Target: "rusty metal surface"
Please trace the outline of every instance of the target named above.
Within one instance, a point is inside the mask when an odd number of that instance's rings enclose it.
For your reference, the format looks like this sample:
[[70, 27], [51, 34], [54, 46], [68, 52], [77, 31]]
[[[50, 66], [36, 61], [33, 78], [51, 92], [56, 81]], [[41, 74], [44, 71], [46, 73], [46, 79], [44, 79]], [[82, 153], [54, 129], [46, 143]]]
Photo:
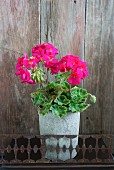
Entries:
[[[107, 164], [114, 165], [114, 162], [112, 154], [112, 135], [79, 135], [79, 143], [77, 147], [75, 148], [77, 152], [77, 156], [75, 158], [67, 160], [68, 161], [62, 161], [57, 158], [56, 160], [49, 160], [45, 159], [46, 147], [45, 143], [47, 138], [53, 137], [57, 138], [57, 140], [65, 136], [61, 135], [42, 136], [38, 135], [34, 136], [35, 135], [28, 135], [18, 134], [20, 135], [12, 134], [14, 135], [8, 134], [3, 134], [5, 135], [0, 135], [0, 164], [2, 165], [19, 164], [38, 164], [43, 166], [46, 162], [46, 166], [50, 166], [50, 164], [56, 166], [56, 164], [65, 166], [67, 164], [74, 166], [74, 164], [89, 164], [87, 165], [94, 164]], [[77, 137], [74, 135], [64, 135], [69, 138], [70, 138], [70, 146], [69, 148], [63, 147], [63, 149], [64, 153], [68, 148], [71, 154], [73, 149], [72, 144], [72, 138]], [[59, 145], [57, 143], [56, 151], [58, 155], [59, 152]], [[53, 150], [51, 146], [50, 145], [50, 150]]]
[[69, 170], [73, 169], [77, 170], [81, 169], [82, 170], [90, 170], [92, 169], [97, 170], [101, 169], [100, 170], [102, 169], [103, 170], [111, 169], [109, 170], [114, 170], [114, 166], [109, 164], [102, 165], [100, 164], [93, 164], [95, 165], [91, 164], [65, 164], [67, 163], [62, 164], [58, 164], [54, 163], [55, 164], [50, 163], [52, 164], [46, 164], [48, 163], [45, 164], [41, 163], [43, 164], [39, 163], [41, 164], [33, 164], [35, 165], [31, 164], [17, 165], [3, 165], [1, 170], [17, 170], [21, 169], [22, 170], [28, 169], [32, 170], [30, 169], [34, 170], [32, 169], [39, 170], [44, 169], [53, 170], [58, 169], [63, 170], [63, 169], [67, 170], [65, 169]]

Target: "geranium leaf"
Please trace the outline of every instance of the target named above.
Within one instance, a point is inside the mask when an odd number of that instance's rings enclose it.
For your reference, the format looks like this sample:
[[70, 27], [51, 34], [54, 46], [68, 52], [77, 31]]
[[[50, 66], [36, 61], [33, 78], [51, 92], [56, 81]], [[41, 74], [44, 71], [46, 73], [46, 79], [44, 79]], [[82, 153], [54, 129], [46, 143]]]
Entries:
[[44, 115], [48, 114], [50, 107], [50, 106], [45, 107], [47, 106], [40, 108], [38, 108], [38, 113], [42, 115]]
[[61, 106], [56, 104], [52, 106], [51, 105], [50, 111], [51, 109], [52, 113], [58, 117], [62, 117], [66, 115], [67, 113], [67, 108], [65, 106]]
[[90, 99], [94, 104], [96, 101], [96, 97], [93, 95], [92, 96], [91, 94]]
[[61, 95], [55, 99], [54, 102], [58, 103], [58, 105], [68, 105], [70, 103], [70, 99], [69, 101], [66, 97], [67, 96]]
[[80, 103], [82, 104], [70, 103], [69, 107], [70, 105], [69, 109], [73, 112], [81, 112], [88, 108], [90, 105], [91, 104]]

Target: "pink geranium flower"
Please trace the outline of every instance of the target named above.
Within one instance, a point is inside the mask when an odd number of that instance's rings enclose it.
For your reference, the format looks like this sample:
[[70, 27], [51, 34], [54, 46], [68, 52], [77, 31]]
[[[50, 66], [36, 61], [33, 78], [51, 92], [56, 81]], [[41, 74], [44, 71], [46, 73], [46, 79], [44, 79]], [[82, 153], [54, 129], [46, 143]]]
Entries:
[[69, 54], [65, 56], [61, 59], [60, 64], [60, 72], [68, 71], [68, 70], [72, 69], [74, 65], [77, 65], [79, 61], [79, 57], [78, 56], [74, 56], [70, 54]]
[[20, 70], [15, 73], [17, 75], [15, 76], [20, 76], [20, 77], [22, 81], [22, 83], [26, 82], [30, 84], [35, 84], [35, 81], [31, 79], [31, 74], [29, 70], [20, 69]]
[[68, 82], [72, 85], [76, 85], [81, 83], [81, 79], [83, 74], [81, 70], [79, 69], [77, 69], [76, 72], [75, 72], [69, 75], [71, 76], [68, 78]]
[[53, 60], [54, 58], [54, 56], [50, 55], [44, 55], [42, 58], [42, 59], [45, 63]]
[[58, 63], [59, 63], [57, 59], [52, 59], [54, 60], [50, 60], [50, 61], [45, 63], [46, 68], [50, 69], [52, 74], [57, 74], [59, 72], [59, 68], [58, 65], [59, 67]]
[[56, 55], [59, 53], [57, 49], [51, 44], [49, 43], [44, 43], [45, 49], [46, 54], [49, 55], [55, 56]]
[[77, 78], [72, 75], [68, 78], [68, 82], [72, 85], [79, 85], [81, 83], [81, 79], [79, 78]]
[[86, 69], [87, 67], [87, 63], [83, 61], [80, 60], [78, 64], [78, 67], [82, 70]]
[[66, 63], [62, 61], [60, 61], [59, 64], [59, 68], [60, 72], [66, 72]]
[[54, 58], [57, 53], [58, 55], [58, 51], [52, 44], [48, 43], [42, 43], [44, 44], [36, 45], [36, 46], [32, 48], [32, 56], [33, 56], [40, 60], [41, 61], [43, 60], [46, 61], [48, 57], [49, 58]]
[[88, 70], [85, 69], [83, 72], [83, 78], [82, 79], [86, 78], [89, 74]]
[[26, 68], [32, 68], [36, 67], [36, 66], [38, 62], [38, 60], [36, 58], [32, 57], [32, 58], [24, 60], [23, 63]]
[[82, 79], [83, 79], [89, 75], [87, 68], [87, 63], [83, 61], [80, 60], [79, 65], [78, 63], [78, 68], [82, 71], [83, 75], [82, 73]]
[[24, 61], [27, 60], [28, 60], [28, 56], [25, 54], [24, 53], [23, 57], [17, 59], [16, 69], [19, 70], [24, 67]]

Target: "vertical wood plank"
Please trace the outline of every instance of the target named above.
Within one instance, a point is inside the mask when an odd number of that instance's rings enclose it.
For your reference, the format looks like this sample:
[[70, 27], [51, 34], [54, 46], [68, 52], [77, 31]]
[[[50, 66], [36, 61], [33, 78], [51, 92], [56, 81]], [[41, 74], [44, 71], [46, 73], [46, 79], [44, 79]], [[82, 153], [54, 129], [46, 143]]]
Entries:
[[89, 77], [85, 80], [84, 85], [90, 92], [96, 95], [97, 99], [97, 103], [94, 105], [84, 113], [82, 119], [83, 122], [82, 127], [83, 133], [114, 133], [114, 99], [114, 9], [114, 1], [112, 0], [106, 1], [108, 0], [93, 0], [91, 1], [87, 0], [86, 11], [86, 23], [85, 30], [86, 28], [85, 38], [85, 59], [88, 63], [89, 67], [89, 73], [90, 73]]
[[59, 57], [66, 55], [67, 53], [71, 53], [75, 55], [80, 55], [82, 59], [83, 57], [84, 59], [84, 36], [85, 16], [85, 0], [78, 0], [74, 2], [74, 0], [41, 0], [41, 43], [46, 42], [48, 42], [52, 43], [59, 49], [60, 53]]
[[0, 133], [31, 133], [37, 131], [37, 111], [33, 107], [30, 98], [30, 92], [34, 91], [34, 86], [25, 84], [21, 84], [20, 80], [15, 75], [15, 66], [17, 58], [23, 54], [24, 52], [30, 55], [32, 46], [39, 42], [40, 38], [40, 27], [39, 16], [40, 4], [40, 0], [0, 0], [0, 29], [1, 32], [0, 37], [0, 81], [0, 92], [1, 96], [0, 101]]

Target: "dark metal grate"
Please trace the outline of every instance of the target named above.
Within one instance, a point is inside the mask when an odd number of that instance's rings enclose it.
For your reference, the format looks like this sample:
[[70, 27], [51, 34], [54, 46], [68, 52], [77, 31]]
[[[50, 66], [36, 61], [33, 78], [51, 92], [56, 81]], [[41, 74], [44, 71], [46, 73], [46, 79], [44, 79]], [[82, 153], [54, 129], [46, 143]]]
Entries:
[[[6, 134], [8, 135], [0, 135], [0, 164], [8, 164], [17, 163], [21, 164], [28, 163], [56, 163], [84, 163], [109, 163], [113, 164], [114, 162], [112, 154], [112, 135], [79, 135], [79, 139], [78, 146], [75, 148], [77, 152], [77, 156], [74, 158], [66, 161], [62, 161], [57, 158], [56, 160], [49, 160], [45, 159], [46, 149], [46, 139], [53, 137], [57, 139], [58, 140], [64, 136], [62, 135], [41, 136], [39, 135], [34, 136], [34, 135], [29, 136], [29, 135], [11, 135]], [[73, 135], [65, 135], [65, 137], [69, 138], [70, 140], [70, 145], [68, 149], [69, 149], [70, 153], [70, 158], [71, 158], [72, 150], [74, 149], [72, 146], [72, 139], [77, 136]], [[59, 154], [59, 150], [60, 150], [59, 146], [57, 143], [56, 150], [57, 154]], [[64, 153], [66, 151], [66, 147], [64, 145], [63, 150]], [[50, 151], [53, 150], [52, 146], [51, 148], [50, 146]]]

